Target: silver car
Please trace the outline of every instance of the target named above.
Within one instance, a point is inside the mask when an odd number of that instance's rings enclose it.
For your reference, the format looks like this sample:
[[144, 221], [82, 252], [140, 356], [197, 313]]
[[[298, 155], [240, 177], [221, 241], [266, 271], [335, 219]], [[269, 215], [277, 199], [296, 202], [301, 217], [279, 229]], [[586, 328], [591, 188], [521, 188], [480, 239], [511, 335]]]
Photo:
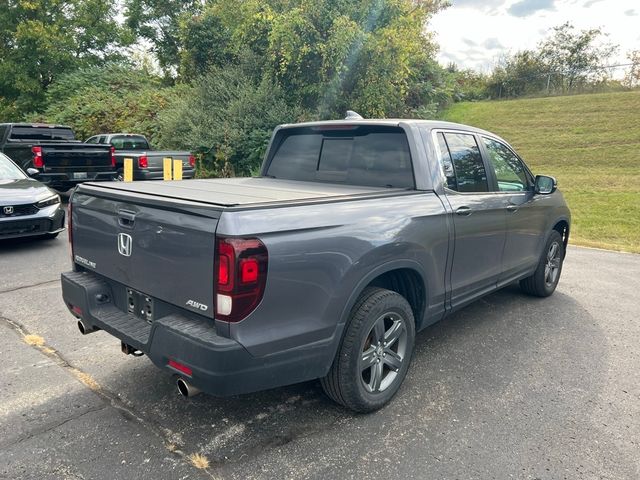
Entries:
[[48, 187], [24, 173], [14, 162], [5, 155], [0, 152], [0, 239], [34, 236], [40, 236], [44, 238], [54, 238], [65, 229], [65, 211], [61, 204], [60, 196]]

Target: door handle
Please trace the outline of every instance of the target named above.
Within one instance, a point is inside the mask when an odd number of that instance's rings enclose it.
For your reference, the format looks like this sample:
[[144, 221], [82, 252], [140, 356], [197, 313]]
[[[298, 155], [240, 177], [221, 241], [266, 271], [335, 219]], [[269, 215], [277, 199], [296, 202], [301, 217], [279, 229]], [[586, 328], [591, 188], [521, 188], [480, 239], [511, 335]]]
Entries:
[[508, 212], [513, 213], [517, 212], [519, 210], [519, 206], [517, 205], [508, 205], [506, 208]]
[[470, 207], [466, 206], [462, 206], [458, 208], [455, 211], [456, 214], [462, 216], [468, 216], [472, 214], [472, 211]]

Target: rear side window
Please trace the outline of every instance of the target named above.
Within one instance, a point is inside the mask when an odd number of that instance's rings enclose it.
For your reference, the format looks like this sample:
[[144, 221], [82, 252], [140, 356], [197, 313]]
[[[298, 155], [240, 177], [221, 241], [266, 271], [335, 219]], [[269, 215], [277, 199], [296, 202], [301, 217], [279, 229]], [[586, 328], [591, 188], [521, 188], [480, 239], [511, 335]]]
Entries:
[[495, 171], [499, 191], [524, 191], [529, 189], [529, 181], [527, 173], [522, 162], [507, 146], [500, 142], [486, 137], [481, 137], [484, 143], [488, 152], [489, 160]]
[[380, 126], [349, 126], [345, 129], [335, 129], [321, 127], [290, 129], [282, 130], [267, 170], [267, 175], [282, 179], [317, 182], [327, 182], [378, 187], [415, 188], [410, 152], [405, 132], [401, 128]]
[[[447, 184], [448, 188], [461, 192], [486, 192], [489, 190], [487, 176], [483, 161], [474, 134], [444, 132], [438, 140], [442, 155], [442, 166], [445, 177], [447, 177]], [[447, 166], [447, 161], [452, 163], [453, 168], [453, 173]]]
[[13, 126], [11, 129], [10, 138], [17, 140], [46, 140], [71, 141], [75, 139], [73, 132], [70, 128], [66, 128], [42, 126]]

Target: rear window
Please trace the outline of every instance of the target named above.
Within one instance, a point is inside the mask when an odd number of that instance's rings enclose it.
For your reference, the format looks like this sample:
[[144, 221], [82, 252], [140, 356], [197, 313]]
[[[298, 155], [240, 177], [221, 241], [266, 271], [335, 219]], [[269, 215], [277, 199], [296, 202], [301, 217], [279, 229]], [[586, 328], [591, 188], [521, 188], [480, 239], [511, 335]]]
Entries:
[[415, 188], [410, 152], [405, 132], [400, 127], [370, 126], [358, 126], [346, 129], [327, 129], [319, 127], [288, 129], [282, 130], [276, 140], [275, 149], [268, 167], [267, 175], [277, 178], [302, 181], [340, 183], [365, 186], [403, 188]]
[[73, 131], [69, 128], [60, 127], [38, 126], [14, 126], [11, 128], [10, 139], [21, 140], [51, 140], [72, 141], [75, 139]]
[[117, 150], [148, 150], [149, 146], [147, 141], [144, 136], [134, 135], [128, 135], [124, 136], [117, 136], [111, 137], [110, 144]]

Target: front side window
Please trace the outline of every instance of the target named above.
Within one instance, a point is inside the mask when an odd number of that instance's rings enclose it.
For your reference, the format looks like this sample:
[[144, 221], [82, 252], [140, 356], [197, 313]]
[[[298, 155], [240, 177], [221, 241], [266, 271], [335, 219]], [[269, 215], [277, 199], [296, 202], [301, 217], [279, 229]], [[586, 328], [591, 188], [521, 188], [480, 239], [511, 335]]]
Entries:
[[489, 192], [488, 183], [485, 167], [475, 137], [471, 134], [446, 132], [438, 135], [438, 142], [442, 155], [442, 166], [444, 174], [447, 179], [447, 185], [450, 189], [465, 193], [474, 192]]
[[488, 153], [489, 160], [494, 169], [496, 175], [499, 191], [511, 192], [526, 191], [529, 187], [528, 175], [522, 162], [506, 145], [496, 140], [485, 137], [481, 137]]

